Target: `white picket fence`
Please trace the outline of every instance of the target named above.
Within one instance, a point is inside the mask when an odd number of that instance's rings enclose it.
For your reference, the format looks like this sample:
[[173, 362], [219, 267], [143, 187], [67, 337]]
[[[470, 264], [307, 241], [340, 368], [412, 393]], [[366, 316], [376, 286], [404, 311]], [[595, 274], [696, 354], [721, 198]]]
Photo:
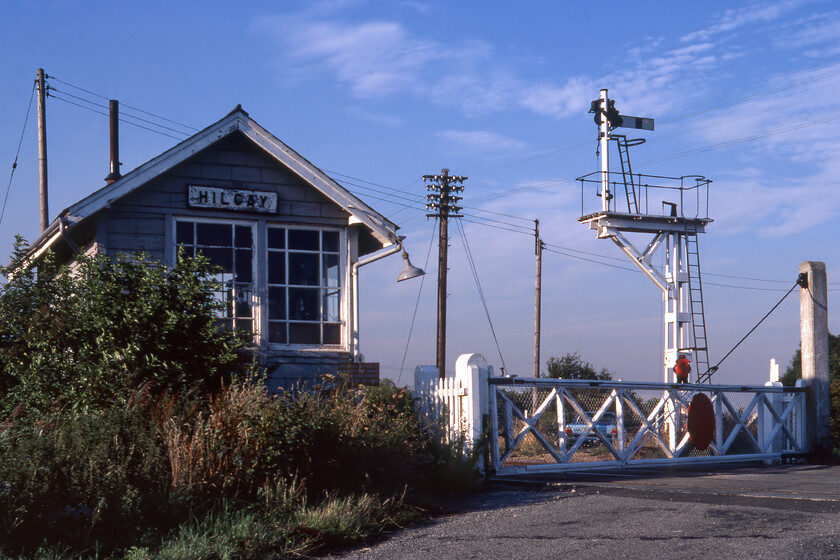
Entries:
[[474, 443], [481, 438], [483, 428], [482, 417], [487, 411], [480, 408], [483, 403], [487, 403], [488, 386], [487, 379], [493, 375], [493, 369], [480, 354], [466, 354], [459, 357], [456, 363], [455, 376], [439, 379], [437, 368], [432, 366], [418, 366], [415, 371], [414, 395], [418, 414], [423, 422], [431, 429], [439, 430], [442, 441], [450, 443], [463, 442], [465, 450], [471, 450]]
[[431, 381], [417, 402], [417, 412], [423, 424], [440, 432], [438, 437], [447, 442], [454, 442], [467, 428], [465, 411], [470, 405], [467, 388], [462, 386], [460, 380], [451, 377]]

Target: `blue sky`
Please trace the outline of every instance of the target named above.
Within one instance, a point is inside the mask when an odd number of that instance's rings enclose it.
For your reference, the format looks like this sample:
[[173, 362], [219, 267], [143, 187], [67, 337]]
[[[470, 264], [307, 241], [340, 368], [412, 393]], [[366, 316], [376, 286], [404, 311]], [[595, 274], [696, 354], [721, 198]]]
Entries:
[[[802, 260], [821, 260], [828, 266], [830, 303], [840, 290], [838, 237], [840, 208], [840, 98], [840, 9], [833, 1], [813, 0], [741, 2], [609, 2], [593, 3], [526, 0], [521, 2], [365, 1], [146, 2], [0, 1], [0, 162], [6, 187], [16, 153], [37, 67], [45, 68], [57, 97], [47, 101], [51, 216], [103, 185], [108, 171], [108, 118], [72, 104], [107, 103], [100, 95], [175, 121], [165, 135], [125, 124], [120, 128], [123, 171], [134, 168], [175, 144], [192, 128], [202, 129], [241, 103], [253, 118], [400, 226], [413, 261], [430, 273], [421, 281], [394, 283], [402, 265], [398, 256], [362, 268], [362, 350], [368, 360], [382, 362], [382, 374], [409, 384], [414, 365], [435, 363], [435, 249], [426, 265], [435, 224], [425, 219], [423, 176], [446, 168], [466, 177], [464, 221], [451, 227], [448, 344], [449, 364], [461, 353], [479, 352], [512, 374], [531, 375], [533, 366], [534, 239], [529, 232], [537, 218], [548, 250], [544, 255], [542, 360], [572, 352], [628, 381], [661, 379], [661, 296], [615, 247], [580, 224], [581, 190], [573, 178], [597, 170], [596, 128], [586, 110], [605, 87], [622, 113], [656, 118], [656, 132], [639, 132], [648, 142], [633, 151], [634, 172], [673, 176], [700, 174], [712, 179], [709, 214], [714, 220], [700, 240], [711, 361], [718, 361], [793, 285]], [[764, 382], [772, 356], [786, 365], [798, 344], [798, 297], [794, 293], [723, 365], [714, 380], [721, 383]], [[0, 229], [0, 239], [10, 248], [15, 232], [33, 240], [38, 233], [36, 122], [30, 118]], [[497, 350], [468, 261], [466, 245], [472, 257], [500, 346]], [[830, 314], [830, 330], [840, 333], [840, 319]]]

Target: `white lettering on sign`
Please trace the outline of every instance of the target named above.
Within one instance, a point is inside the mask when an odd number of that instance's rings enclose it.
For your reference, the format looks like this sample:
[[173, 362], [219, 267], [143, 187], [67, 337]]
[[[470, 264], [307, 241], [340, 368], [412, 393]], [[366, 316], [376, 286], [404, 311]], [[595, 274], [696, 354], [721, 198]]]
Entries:
[[266, 213], [277, 213], [278, 194], [274, 192], [265, 192], [228, 188], [221, 188], [204, 186], [190, 185], [188, 189], [188, 206], [196, 208], [207, 208]]

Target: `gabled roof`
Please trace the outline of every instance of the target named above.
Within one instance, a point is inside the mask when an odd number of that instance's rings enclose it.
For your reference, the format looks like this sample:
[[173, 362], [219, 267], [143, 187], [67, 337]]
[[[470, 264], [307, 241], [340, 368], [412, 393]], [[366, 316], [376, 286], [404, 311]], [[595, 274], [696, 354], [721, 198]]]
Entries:
[[75, 226], [126, 195], [176, 166], [195, 154], [220, 140], [238, 131], [244, 134], [275, 159], [350, 214], [350, 222], [365, 225], [374, 237], [385, 246], [399, 243], [396, 234], [397, 226], [371, 208], [253, 120], [241, 106], [238, 106], [225, 117], [115, 181], [62, 211], [58, 216], [30, 247], [27, 260], [37, 259], [56, 239], [66, 235], [66, 228]]

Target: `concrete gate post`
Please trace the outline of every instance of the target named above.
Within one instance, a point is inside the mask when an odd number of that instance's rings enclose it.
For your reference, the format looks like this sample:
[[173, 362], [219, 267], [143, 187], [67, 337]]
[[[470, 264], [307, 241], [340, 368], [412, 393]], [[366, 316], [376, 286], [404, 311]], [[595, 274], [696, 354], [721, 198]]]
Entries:
[[[463, 354], [456, 360], [455, 369], [455, 376], [466, 393], [462, 402], [462, 412], [466, 420], [465, 435], [469, 451], [475, 450], [476, 446], [481, 445], [489, 413], [489, 393], [488, 378], [493, 376], [493, 369], [481, 354]], [[476, 466], [483, 475], [486, 471], [487, 448], [484, 450], [485, 457], [477, 462]]]
[[829, 358], [828, 353], [827, 279], [825, 262], [806, 261], [801, 264], [799, 271], [801, 275], [806, 275], [800, 285], [801, 363], [802, 378], [808, 389], [807, 417], [810, 451], [817, 458], [829, 457], [831, 452], [830, 430]]
[[460, 381], [460, 386], [466, 390], [466, 400], [470, 405], [463, 407], [466, 419], [466, 431], [465, 435], [470, 443], [475, 444], [480, 440], [483, 434], [483, 419], [489, 412], [488, 389], [488, 377], [492, 376], [492, 366], [488, 365], [486, 359], [480, 354], [462, 354], [456, 361], [455, 368], [455, 378]]

